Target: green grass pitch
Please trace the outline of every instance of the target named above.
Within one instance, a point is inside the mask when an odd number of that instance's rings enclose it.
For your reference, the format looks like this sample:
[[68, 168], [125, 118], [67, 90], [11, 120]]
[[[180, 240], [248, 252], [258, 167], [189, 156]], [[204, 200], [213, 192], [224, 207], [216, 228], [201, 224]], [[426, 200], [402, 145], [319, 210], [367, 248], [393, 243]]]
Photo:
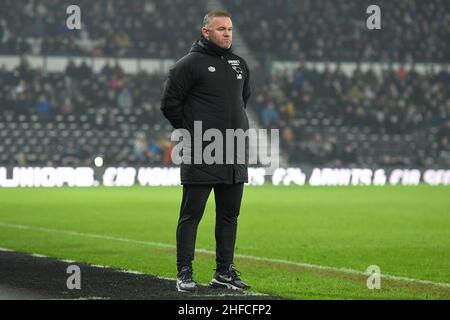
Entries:
[[[446, 187], [433, 187], [422, 185], [415, 187], [386, 186], [380, 187], [276, 187], [267, 185], [260, 187], [246, 186], [239, 221], [235, 263], [245, 281], [251, 283], [253, 291], [294, 299], [450, 299], [450, 189]], [[55, 257], [137, 271], [169, 278], [176, 278], [175, 257], [175, 232], [181, 198], [181, 187], [148, 187], [114, 188], [99, 187], [82, 189], [63, 188], [59, 189], [0, 189], [0, 247]], [[211, 194], [198, 234], [196, 258], [194, 264], [194, 278], [201, 283], [209, 283], [215, 267], [214, 213], [214, 198]], [[367, 276], [357, 272], [340, 270], [344, 268], [364, 272], [370, 264], [380, 266], [381, 274], [411, 279], [381, 278], [381, 289], [369, 290], [366, 284]]]

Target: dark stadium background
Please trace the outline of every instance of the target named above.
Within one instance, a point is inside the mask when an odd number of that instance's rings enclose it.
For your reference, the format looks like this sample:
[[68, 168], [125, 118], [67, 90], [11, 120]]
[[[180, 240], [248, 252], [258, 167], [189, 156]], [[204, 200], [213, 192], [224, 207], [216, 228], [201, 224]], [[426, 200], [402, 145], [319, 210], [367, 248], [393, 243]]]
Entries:
[[[7, 1], [2, 4], [0, 40], [0, 164], [5, 167], [28, 167], [93, 166], [96, 156], [103, 157], [104, 166], [170, 166], [171, 129], [159, 109], [162, 82], [170, 65], [185, 54], [198, 36], [203, 13], [218, 6], [232, 12], [235, 25], [235, 49], [248, 59], [252, 68], [253, 94], [249, 111], [253, 128], [280, 128], [282, 163], [286, 166], [349, 168], [449, 168], [449, 152], [449, 34], [448, 3], [444, 1], [378, 1], [382, 8], [382, 30], [368, 30], [366, 25], [368, 1], [254, 1], [132, 1], [80, 1], [82, 30], [68, 30], [66, 24], [68, 3], [61, 1]], [[187, 8], [181, 14], [179, 7]]]
[[[60, 0], [2, 0], [0, 12], [0, 187], [125, 186], [179, 186], [178, 168], [172, 164], [170, 155], [174, 145], [170, 138], [172, 128], [160, 111], [162, 86], [170, 67], [187, 52], [199, 36], [203, 16], [210, 10], [229, 10], [234, 24], [234, 49], [248, 61], [251, 71], [253, 93], [247, 109], [251, 128], [280, 129], [280, 168], [270, 175], [258, 166], [250, 168], [250, 184], [299, 185], [450, 185], [450, 2], [446, 0], [421, 1], [417, 0], [381, 1], [349, 0], [173, 0], [169, 1], [81, 0], [71, 2]], [[82, 30], [69, 30], [66, 25], [68, 5], [78, 5], [81, 11]], [[368, 5], [378, 5], [381, 9], [381, 30], [369, 30], [366, 25]]]

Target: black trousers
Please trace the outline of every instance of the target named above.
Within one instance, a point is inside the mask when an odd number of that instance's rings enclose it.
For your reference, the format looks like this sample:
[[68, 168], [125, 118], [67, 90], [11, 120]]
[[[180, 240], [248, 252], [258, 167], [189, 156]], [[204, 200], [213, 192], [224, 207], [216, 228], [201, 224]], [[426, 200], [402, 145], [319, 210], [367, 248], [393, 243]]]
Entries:
[[183, 185], [183, 194], [176, 236], [177, 240], [177, 267], [179, 272], [183, 266], [192, 267], [192, 262], [194, 258], [195, 247], [198, 225], [203, 215], [210, 192], [214, 188], [214, 192], [216, 207], [216, 221], [215, 228], [216, 250], [216, 264], [219, 271], [226, 269], [233, 263], [237, 229], [237, 224], [243, 193], [244, 183], [225, 185], [227, 184], [212, 185]]

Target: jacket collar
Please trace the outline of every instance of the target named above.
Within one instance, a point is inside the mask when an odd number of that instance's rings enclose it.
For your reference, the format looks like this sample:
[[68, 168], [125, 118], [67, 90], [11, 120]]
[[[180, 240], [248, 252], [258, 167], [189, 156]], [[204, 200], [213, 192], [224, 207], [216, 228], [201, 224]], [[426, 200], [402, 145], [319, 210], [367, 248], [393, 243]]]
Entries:
[[190, 52], [200, 52], [205, 53], [210, 55], [225, 56], [232, 53], [232, 47], [228, 48], [230, 49], [225, 49], [218, 46], [212, 42], [208, 40], [202, 36], [202, 37], [193, 44], [191, 49]]

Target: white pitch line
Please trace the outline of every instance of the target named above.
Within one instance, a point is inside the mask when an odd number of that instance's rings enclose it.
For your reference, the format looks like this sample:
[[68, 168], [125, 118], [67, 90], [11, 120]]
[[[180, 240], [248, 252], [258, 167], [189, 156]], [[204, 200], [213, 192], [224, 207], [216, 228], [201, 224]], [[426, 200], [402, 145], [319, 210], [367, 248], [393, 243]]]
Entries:
[[[10, 228], [45, 232], [48, 233], [57, 233], [75, 236], [101, 239], [152, 246], [157, 247], [176, 249], [175, 245], [149, 241], [135, 240], [126, 238], [103, 235], [56, 229], [37, 227], [27, 225], [13, 224], [0, 222], [0, 226]], [[313, 269], [360, 275], [369, 276], [366, 272], [348, 268], [344, 268], [311, 264], [280, 259], [254, 256], [241, 254], [235, 254], [235, 257], [250, 260], [296, 266]], [[448, 288], [450, 288], [450, 283], [438, 282], [392, 275], [382, 274], [381, 277], [387, 279], [438, 286]], [[204, 249], [196, 249], [196, 252], [215, 255], [215, 251]]]

